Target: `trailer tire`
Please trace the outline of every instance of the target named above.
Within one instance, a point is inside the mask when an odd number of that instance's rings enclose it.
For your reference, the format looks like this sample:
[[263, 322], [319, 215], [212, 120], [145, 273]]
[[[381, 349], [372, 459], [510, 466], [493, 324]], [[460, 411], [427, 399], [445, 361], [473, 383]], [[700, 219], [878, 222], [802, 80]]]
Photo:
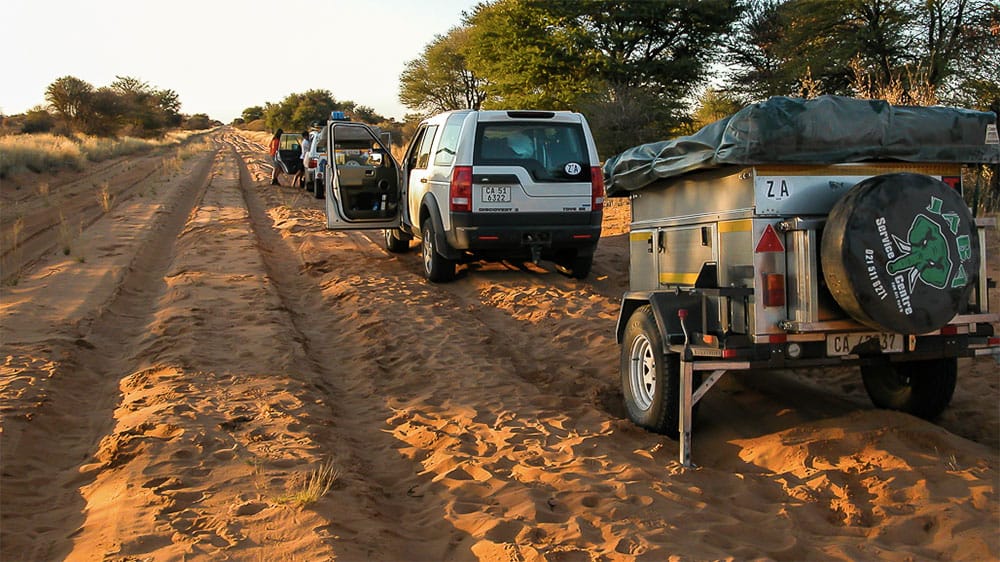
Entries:
[[939, 180], [920, 174], [896, 173], [872, 177], [856, 184], [832, 209], [822, 235], [821, 256], [824, 279], [835, 300], [855, 320], [872, 328], [906, 334], [920, 334], [940, 329], [965, 307], [978, 276], [979, 266], [979, 242], [972, 216], [959, 193]]
[[[621, 354], [620, 371], [624, 402], [628, 416], [636, 425], [676, 440], [678, 435], [680, 376], [680, 355], [673, 353], [663, 354], [663, 341], [658, 329], [651, 305], [642, 305], [633, 312], [625, 328]], [[696, 376], [695, 385], [700, 384], [700, 377]]]
[[929, 420], [936, 418], [949, 405], [955, 389], [957, 378], [957, 358], [943, 358], [933, 360], [861, 366], [861, 373], [865, 388], [871, 400], [876, 407], [901, 411]]

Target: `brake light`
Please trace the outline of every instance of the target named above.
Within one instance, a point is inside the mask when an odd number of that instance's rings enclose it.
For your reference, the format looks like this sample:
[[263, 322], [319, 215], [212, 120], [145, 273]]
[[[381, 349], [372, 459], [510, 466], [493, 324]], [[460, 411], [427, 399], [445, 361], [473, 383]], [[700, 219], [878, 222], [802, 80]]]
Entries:
[[318, 160], [315, 158], [310, 158], [308, 162], [308, 167], [311, 169], [316, 168], [318, 164]]
[[785, 283], [783, 274], [770, 274], [764, 273], [764, 307], [770, 307], [785, 306]]
[[591, 173], [592, 195], [592, 211], [599, 211], [603, 209], [603, 206], [605, 194], [605, 186], [603, 178], [603, 173], [601, 168], [596, 166], [591, 166]]
[[455, 166], [451, 177], [449, 197], [450, 203], [450, 210], [454, 212], [471, 212], [472, 208], [471, 201], [472, 179], [472, 167], [468, 166]]
[[958, 335], [958, 326], [954, 325], [945, 325], [940, 330], [941, 335]]

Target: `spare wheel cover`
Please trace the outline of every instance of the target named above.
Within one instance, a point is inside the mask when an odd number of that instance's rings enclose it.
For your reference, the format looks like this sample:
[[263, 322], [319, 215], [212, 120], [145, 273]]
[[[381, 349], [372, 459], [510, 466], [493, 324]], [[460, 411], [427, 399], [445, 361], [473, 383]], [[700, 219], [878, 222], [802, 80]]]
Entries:
[[855, 185], [832, 209], [822, 236], [821, 256], [824, 278], [835, 300], [852, 318], [872, 328], [910, 334], [919, 334], [936, 330], [947, 324], [968, 300], [979, 272], [979, 244], [971, 214], [959, 193], [937, 179], [918, 174], [898, 173], [872, 177]]

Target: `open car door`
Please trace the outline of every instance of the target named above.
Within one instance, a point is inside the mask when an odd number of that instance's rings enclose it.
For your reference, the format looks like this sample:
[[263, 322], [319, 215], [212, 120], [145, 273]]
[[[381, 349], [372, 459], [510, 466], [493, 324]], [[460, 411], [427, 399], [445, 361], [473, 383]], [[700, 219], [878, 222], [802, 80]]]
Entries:
[[325, 180], [325, 207], [328, 229], [341, 230], [397, 228], [400, 223], [400, 202], [402, 198], [400, 169], [389, 150], [369, 127], [361, 123], [330, 121], [326, 129], [327, 154]]

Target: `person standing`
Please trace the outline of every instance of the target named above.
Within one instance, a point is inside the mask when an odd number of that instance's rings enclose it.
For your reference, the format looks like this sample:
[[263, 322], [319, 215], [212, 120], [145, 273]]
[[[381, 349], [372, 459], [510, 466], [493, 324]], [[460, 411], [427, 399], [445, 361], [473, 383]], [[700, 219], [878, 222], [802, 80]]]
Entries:
[[300, 156], [301, 165], [297, 169], [293, 183], [293, 186], [297, 186], [301, 187], [304, 181], [304, 171], [307, 163], [306, 160], [308, 158], [310, 143], [309, 132], [305, 130], [301, 132], [301, 138], [300, 147], [301, 151]]
[[283, 130], [279, 128], [276, 131], [270, 142], [269, 152], [272, 160], [273, 170], [272, 169], [271, 185], [280, 185], [278, 178], [281, 172], [281, 168], [279, 160], [279, 152], [280, 140], [283, 133]]

